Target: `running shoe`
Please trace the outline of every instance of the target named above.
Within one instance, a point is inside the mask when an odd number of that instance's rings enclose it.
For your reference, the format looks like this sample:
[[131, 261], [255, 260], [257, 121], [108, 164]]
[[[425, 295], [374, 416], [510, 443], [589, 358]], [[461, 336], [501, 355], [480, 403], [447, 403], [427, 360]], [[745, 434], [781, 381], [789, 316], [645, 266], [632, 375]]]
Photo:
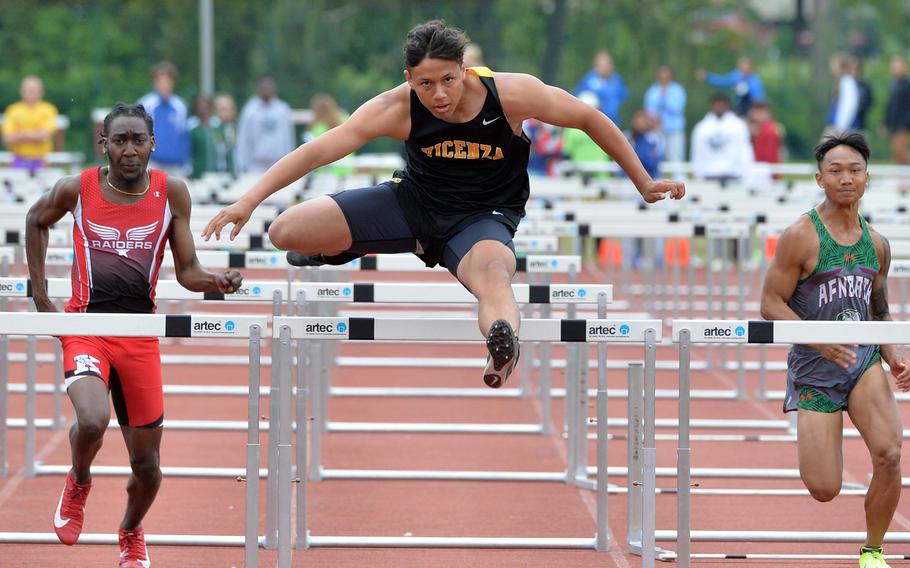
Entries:
[[151, 564], [144, 538], [144, 531], [142, 526], [133, 530], [119, 529], [119, 545], [121, 550], [119, 564], [119, 568], [150, 568]]
[[862, 553], [859, 558], [859, 568], [890, 568], [883, 555], [881, 551], [868, 551]]
[[507, 380], [513, 371], [519, 359], [520, 349], [518, 339], [511, 326], [507, 321], [500, 319], [494, 322], [489, 330], [486, 343], [489, 353], [483, 379], [485, 384], [491, 388], [500, 388]]
[[59, 539], [63, 544], [72, 545], [76, 543], [81, 533], [84, 519], [84, 508], [92, 485], [79, 483], [74, 480], [71, 471], [67, 474], [65, 485], [55, 512], [54, 523], [55, 531]]
[[314, 255], [306, 255], [293, 251], [287, 251], [286, 258], [289, 265], [303, 267], [310, 266], [321, 266], [326, 264], [324, 257], [321, 253]]

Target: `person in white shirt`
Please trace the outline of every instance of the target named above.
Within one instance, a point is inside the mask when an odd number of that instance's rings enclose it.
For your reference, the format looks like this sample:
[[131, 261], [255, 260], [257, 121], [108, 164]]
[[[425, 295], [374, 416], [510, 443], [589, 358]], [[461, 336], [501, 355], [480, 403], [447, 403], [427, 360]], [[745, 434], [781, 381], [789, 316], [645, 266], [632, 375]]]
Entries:
[[691, 158], [693, 173], [697, 179], [715, 179], [723, 182], [733, 179], [738, 179], [746, 175], [754, 162], [754, 155], [748, 128], [745, 122], [731, 111], [729, 98], [723, 94], [719, 93], [712, 96], [710, 112], [694, 126], [691, 141]]
[[849, 58], [841, 54], [836, 54], [830, 60], [830, 70], [835, 79], [835, 83], [829, 110], [825, 133], [838, 135], [848, 130], [859, 128], [858, 119], [860, 100], [859, 86], [855, 77], [851, 74]]
[[257, 95], [251, 98], [243, 107], [237, 127], [237, 140], [235, 150], [235, 165], [237, 173], [263, 173], [286, 154], [294, 149], [294, 130], [290, 107], [287, 103], [277, 97], [275, 83], [271, 76], [264, 75], [258, 80]]

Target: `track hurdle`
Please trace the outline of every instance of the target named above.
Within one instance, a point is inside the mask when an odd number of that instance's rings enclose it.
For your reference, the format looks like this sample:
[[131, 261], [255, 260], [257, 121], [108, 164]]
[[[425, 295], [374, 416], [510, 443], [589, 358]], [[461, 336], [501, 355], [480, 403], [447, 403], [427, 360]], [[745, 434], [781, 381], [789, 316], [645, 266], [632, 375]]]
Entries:
[[[215, 535], [158, 535], [148, 541], [171, 544], [224, 546], [229, 545], [244, 545], [247, 566], [258, 566], [259, 530], [259, 487], [260, 471], [259, 426], [260, 338], [267, 333], [267, 317], [240, 315], [215, 316], [206, 315], [114, 314], [19, 313], [5, 312], [0, 315], [0, 336], [64, 336], [68, 335], [130, 337], [173, 337], [246, 338], [249, 344], [249, 403], [247, 451], [246, 455], [245, 534], [242, 539]], [[0, 533], [0, 542], [58, 542], [55, 534]], [[116, 535], [87, 535], [84, 540], [96, 542], [116, 542]], [[33, 454], [27, 457], [25, 466], [27, 474], [35, 474], [37, 469]], [[26, 435], [34, 437], [34, 427]], [[288, 562], [280, 566], [290, 566], [288, 549]]]
[[[474, 388], [451, 388], [331, 387], [320, 380], [313, 382], [313, 414], [316, 426], [312, 435], [311, 480], [318, 480], [322, 432], [401, 432], [535, 433], [547, 435], [551, 433], [551, 392], [549, 374], [543, 371], [551, 365], [548, 360], [542, 359], [539, 394], [542, 410], [540, 424], [424, 424], [402, 423], [357, 423], [329, 422], [327, 418], [327, 400], [330, 395], [361, 396], [407, 396], [516, 398], [528, 396], [531, 366], [527, 364], [521, 370], [521, 387], [504, 389]], [[373, 283], [334, 282], [330, 283], [295, 283], [291, 285], [291, 296], [298, 299], [298, 308], [304, 308], [307, 302], [410, 304], [477, 304], [474, 296], [459, 284], [413, 283]], [[603, 300], [603, 312], [599, 316], [606, 317], [606, 305], [612, 301], [612, 285], [541, 285], [513, 284], [512, 289], [519, 304], [596, 304]], [[581, 394], [586, 404], [587, 395]]]
[[[792, 533], [781, 531], [691, 531], [691, 453], [689, 428], [690, 406], [687, 394], [690, 384], [690, 350], [692, 344], [702, 343], [751, 344], [786, 344], [803, 343], [808, 336], [816, 343], [839, 344], [910, 344], [910, 325], [906, 322], [767, 321], [733, 320], [674, 320], [672, 338], [679, 346], [679, 439], [677, 451], [677, 531], [656, 531], [652, 540], [677, 540], [677, 559], [680, 566], [688, 568], [691, 558], [699, 556], [691, 554], [690, 544], [693, 540], [723, 542], [863, 542], [866, 533], [856, 532], [804, 532]], [[910, 532], [891, 532], [886, 535], [885, 542], [910, 542]], [[645, 510], [644, 516], [653, 515], [655, 511]]]
[[[592, 548], [601, 552], [609, 549], [608, 535], [606, 427], [607, 384], [606, 367], [598, 366], [598, 413], [603, 412], [600, 428], [603, 442], [598, 445], [598, 463], [599, 469], [597, 507], [597, 535], [593, 538], [490, 538], [468, 537], [374, 537], [314, 536], [309, 534], [306, 515], [298, 508], [297, 541], [299, 547], [444, 547], [487, 548]], [[284, 344], [285, 340], [309, 341], [330, 340], [391, 341], [484, 341], [474, 318], [424, 319], [392, 318], [359, 318], [275, 317], [272, 324]], [[610, 342], [635, 343], [648, 342], [653, 348], [661, 332], [661, 322], [654, 320], [633, 321], [593, 320], [558, 320], [526, 320], [522, 325], [522, 336], [529, 341], [596, 343], [601, 347]], [[457, 477], [435, 475], [441, 472], [399, 471], [388, 470], [383, 479], [504, 479], [503, 472], [463, 472]], [[526, 472], [520, 476], [512, 475], [512, 480], [562, 480], [568, 472]], [[334, 472], [324, 471], [323, 477], [356, 479], [361, 477], [358, 469]], [[298, 419], [298, 444], [305, 443], [307, 421]], [[298, 493], [298, 507], [306, 508], [307, 498], [305, 489], [302, 496]], [[605, 362], [607, 352], [598, 349], [598, 363]], [[307, 463], [297, 463], [297, 472], [306, 471]], [[290, 476], [290, 464], [282, 464], [284, 475]], [[282, 396], [291, 396], [289, 383], [282, 382], [286, 389]], [[290, 350], [283, 350], [282, 355], [290, 361]], [[306, 460], [306, 452], [298, 452], [297, 458]], [[282, 420], [288, 421], [290, 417], [282, 414]]]

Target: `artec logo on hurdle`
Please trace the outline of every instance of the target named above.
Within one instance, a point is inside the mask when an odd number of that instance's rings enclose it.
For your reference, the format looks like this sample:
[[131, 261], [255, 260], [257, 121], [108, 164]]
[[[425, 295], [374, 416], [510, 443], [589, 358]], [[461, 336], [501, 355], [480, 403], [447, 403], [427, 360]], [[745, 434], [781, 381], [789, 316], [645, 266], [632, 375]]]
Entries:
[[20, 281], [15, 283], [9, 282], [0, 282], [0, 294], [25, 294], [26, 290], [26, 286], [24, 282]]
[[631, 325], [624, 323], [617, 325], [592, 325], [588, 327], [588, 336], [592, 338], [603, 337], [628, 337], [631, 331]]
[[317, 288], [316, 293], [317, 297], [324, 298], [337, 298], [350, 297], [352, 292], [350, 287], [324, 287], [322, 288]]
[[305, 334], [309, 336], [345, 336], [348, 330], [348, 325], [346, 321], [334, 320], [328, 318], [324, 320], [306, 324], [304, 328]]
[[237, 335], [237, 325], [233, 320], [227, 319], [206, 318], [204, 319], [193, 319], [192, 330], [193, 335]]
[[704, 327], [703, 334], [703, 338], [729, 338], [732, 340], [746, 340], [746, 330], [744, 326], [740, 325], [728, 325], [724, 326]]

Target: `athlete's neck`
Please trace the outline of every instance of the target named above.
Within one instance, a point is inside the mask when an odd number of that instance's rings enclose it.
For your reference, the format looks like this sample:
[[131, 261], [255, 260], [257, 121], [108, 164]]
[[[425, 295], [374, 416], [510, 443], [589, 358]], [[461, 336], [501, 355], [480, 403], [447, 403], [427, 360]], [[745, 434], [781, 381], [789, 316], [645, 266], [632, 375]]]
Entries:
[[835, 230], [849, 231], [861, 227], [859, 219], [859, 202], [848, 204], [836, 204], [827, 199], [818, 206], [817, 211], [819, 215], [828, 227]]
[[119, 193], [126, 193], [139, 195], [143, 194], [148, 190], [149, 180], [147, 168], [142, 169], [139, 175], [132, 180], [127, 180], [121, 177], [109, 167], [108, 167], [105, 173], [106, 178], [109, 186]]

